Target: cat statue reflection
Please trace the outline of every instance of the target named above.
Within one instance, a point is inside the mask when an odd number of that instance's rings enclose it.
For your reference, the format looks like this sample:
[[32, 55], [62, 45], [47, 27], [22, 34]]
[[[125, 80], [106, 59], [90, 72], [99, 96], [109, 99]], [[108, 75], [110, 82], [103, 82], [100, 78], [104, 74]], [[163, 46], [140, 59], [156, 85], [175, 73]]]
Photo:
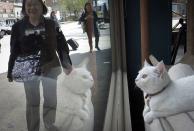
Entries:
[[149, 99], [146, 104], [147, 104], [146, 108], [144, 108], [143, 116], [146, 123], [150, 123], [155, 119], [161, 117], [165, 117], [179, 113], [186, 112], [188, 112], [194, 110], [194, 86], [193, 88], [194, 82], [194, 75], [192, 75], [180, 78], [175, 80], [171, 80], [163, 62], [159, 62], [156, 66], [153, 66], [149, 65], [145, 60], [144, 65], [144, 67], [140, 70], [135, 80], [136, 85], [147, 95]]
[[78, 68], [73, 68], [72, 72], [68, 75], [63, 74], [63, 81], [62, 79], [63, 90], [64, 94], [63, 95], [64, 114], [67, 116], [64, 121], [64, 126], [66, 127], [62, 130], [69, 131], [93, 131], [94, 116], [94, 112], [93, 105], [91, 101], [91, 95], [92, 97], [91, 90], [92, 86], [93, 88], [94, 82], [93, 78], [91, 74], [86, 68], [87, 67], [80, 67]]

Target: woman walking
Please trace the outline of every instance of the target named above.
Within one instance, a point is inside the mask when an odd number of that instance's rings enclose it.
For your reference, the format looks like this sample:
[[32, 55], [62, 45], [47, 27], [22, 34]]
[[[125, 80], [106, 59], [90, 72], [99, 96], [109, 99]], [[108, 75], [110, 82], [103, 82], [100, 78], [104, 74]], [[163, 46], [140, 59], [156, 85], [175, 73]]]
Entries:
[[79, 21], [84, 22], [85, 26], [85, 30], [87, 34], [88, 38], [88, 40], [90, 48], [90, 52], [94, 51], [93, 50], [92, 37], [94, 32], [95, 40], [95, 47], [97, 50], [101, 50], [100, 49], [98, 45], [99, 41], [99, 36], [100, 36], [97, 24], [98, 18], [97, 14], [96, 13], [93, 9], [92, 4], [89, 2], [87, 2], [84, 7], [84, 11], [85, 10], [82, 14], [79, 20]]

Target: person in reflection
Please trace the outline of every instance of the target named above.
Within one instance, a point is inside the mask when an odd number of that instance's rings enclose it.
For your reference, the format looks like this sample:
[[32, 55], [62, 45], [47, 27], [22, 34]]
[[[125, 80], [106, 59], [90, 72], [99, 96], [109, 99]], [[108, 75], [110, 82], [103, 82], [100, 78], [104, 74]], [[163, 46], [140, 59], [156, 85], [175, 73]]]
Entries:
[[179, 44], [183, 43], [184, 47], [184, 53], [185, 53], [187, 49], [186, 44], [186, 37], [187, 27], [186, 20], [182, 18], [179, 19], [179, 24], [182, 26], [179, 28], [180, 36], [180, 41], [181, 43]]
[[53, 10], [50, 15], [50, 17], [55, 23], [56, 27], [60, 27], [59, 22], [56, 16], [56, 12]]
[[[40, 61], [41, 74], [40, 72], [41, 79], [36, 79], [29, 81], [24, 82], [24, 86], [26, 98], [26, 113], [27, 127], [28, 131], [39, 131], [40, 125], [40, 91], [39, 87], [41, 81], [43, 88], [43, 96], [44, 100], [43, 107], [43, 120], [45, 128], [49, 131], [58, 131], [57, 127], [54, 125], [56, 116], [57, 100], [57, 90], [56, 92], [57, 84], [57, 76], [61, 73], [62, 69], [66, 74], [70, 74], [72, 70], [71, 62], [65, 56], [58, 58], [56, 52], [64, 52], [63, 48], [57, 49], [57, 47], [64, 47], [58, 45], [56, 38], [56, 33], [55, 24], [53, 20], [47, 19], [42, 16], [47, 13], [47, 8], [42, 0], [23, 0], [22, 7], [22, 13], [24, 16], [21, 20], [17, 21], [12, 27], [12, 30], [10, 46], [11, 46], [8, 67], [8, 72], [7, 77], [9, 82], [13, 82], [12, 71], [16, 57], [22, 55], [22, 56], [32, 54], [39, 51], [41, 52]], [[62, 68], [59, 66], [62, 65]]]
[[1, 52], [1, 42], [0, 44], [0, 54]]
[[91, 3], [89, 2], [87, 2], [84, 7], [84, 11], [81, 16], [79, 20], [79, 21], [84, 23], [86, 25], [84, 26], [88, 37], [88, 40], [90, 48], [90, 52], [94, 51], [93, 50], [92, 37], [94, 32], [95, 40], [95, 48], [98, 50], [100, 50], [99, 45], [98, 47], [99, 42], [99, 38], [100, 34], [98, 28], [97, 21], [98, 23], [98, 18], [97, 14], [93, 9], [93, 7]]
[[[3, 34], [0, 33], [0, 41], [3, 37]], [[1, 52], [1, 40], [0, 42], [0, 54]]]

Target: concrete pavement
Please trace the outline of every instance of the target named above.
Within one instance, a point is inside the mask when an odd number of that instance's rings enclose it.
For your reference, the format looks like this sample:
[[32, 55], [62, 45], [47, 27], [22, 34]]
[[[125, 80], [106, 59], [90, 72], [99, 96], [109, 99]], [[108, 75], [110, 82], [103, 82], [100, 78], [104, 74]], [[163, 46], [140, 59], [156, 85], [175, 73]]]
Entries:
[[[104, 119], [107, 101], [111, 74], [111, 53], [110, 44], [109, 29], [101, 30], [101, 35], [99, 45], [102, 50], [100, 51], [94, 51], [92, 54], [88, 52], [89, 50], [89, 46], [87, 40], [86, 34], [83, 34], [80, 25], [74, 22], [66, 24], [62, 26], [63, 31], [67, 39], [71, 38], [75, 38], [80, 45], [77, 51], [71, 51], [70, 55], [74, 66], [78, 65], [84, 58], [88, 57], [90, 60], [88, 68], [92, 73], [95, 80], [95, 85], [92, 91], [92, 99], [94, 107], [95, 118], [94, 123], [94, 131], [101, 131], [103, 126]], [[26, 127], [25, 112], [25, 95], [22, 83], [15, 83], [17, 82], [9, 83], [6, 77], [6, 73], [2, 73], [4, 74], [0, 74], [0, 127], [0, 131], [27, 131]], [[58, 88], [58, 105], [56, 125], [61, 128], [63, 127], [63, 123], [60, 122], [64, 119], [61, 114], [63, 109], [61, 104], [63, 100], [62, 97], [63, 92], [62, 92], [61, 88]], [[41, 126], [40, 131], [44, 131], [43, 123], [41, 119]], [[67, 29], [73, 31], [71, 32], [66, 32], [65, 29], [69, 28]], [[42, 106], [43, 101], [41, 99], [41, 104]], [[41, 91], [41, 97], [42, 99], [42, 89]]]

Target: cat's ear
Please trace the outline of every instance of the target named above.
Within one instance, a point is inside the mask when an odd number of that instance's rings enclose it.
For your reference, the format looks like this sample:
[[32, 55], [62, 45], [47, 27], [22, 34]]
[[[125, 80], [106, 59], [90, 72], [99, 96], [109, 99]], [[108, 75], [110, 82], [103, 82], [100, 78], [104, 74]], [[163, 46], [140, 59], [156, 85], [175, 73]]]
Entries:
[[149, 57], [150, 60], [152, 65], [156, 66], [159, 62], [156, 58], [157, 57], [155, 57], [151, 54]]
[[160, 61], [156, 66], [156, 68], [159, 74], [163, 74], [164, 73], [166, 69], [164, 64], [163, 61]]
[[144, 63], [144, 67], [151, 66], [145, 59]]

